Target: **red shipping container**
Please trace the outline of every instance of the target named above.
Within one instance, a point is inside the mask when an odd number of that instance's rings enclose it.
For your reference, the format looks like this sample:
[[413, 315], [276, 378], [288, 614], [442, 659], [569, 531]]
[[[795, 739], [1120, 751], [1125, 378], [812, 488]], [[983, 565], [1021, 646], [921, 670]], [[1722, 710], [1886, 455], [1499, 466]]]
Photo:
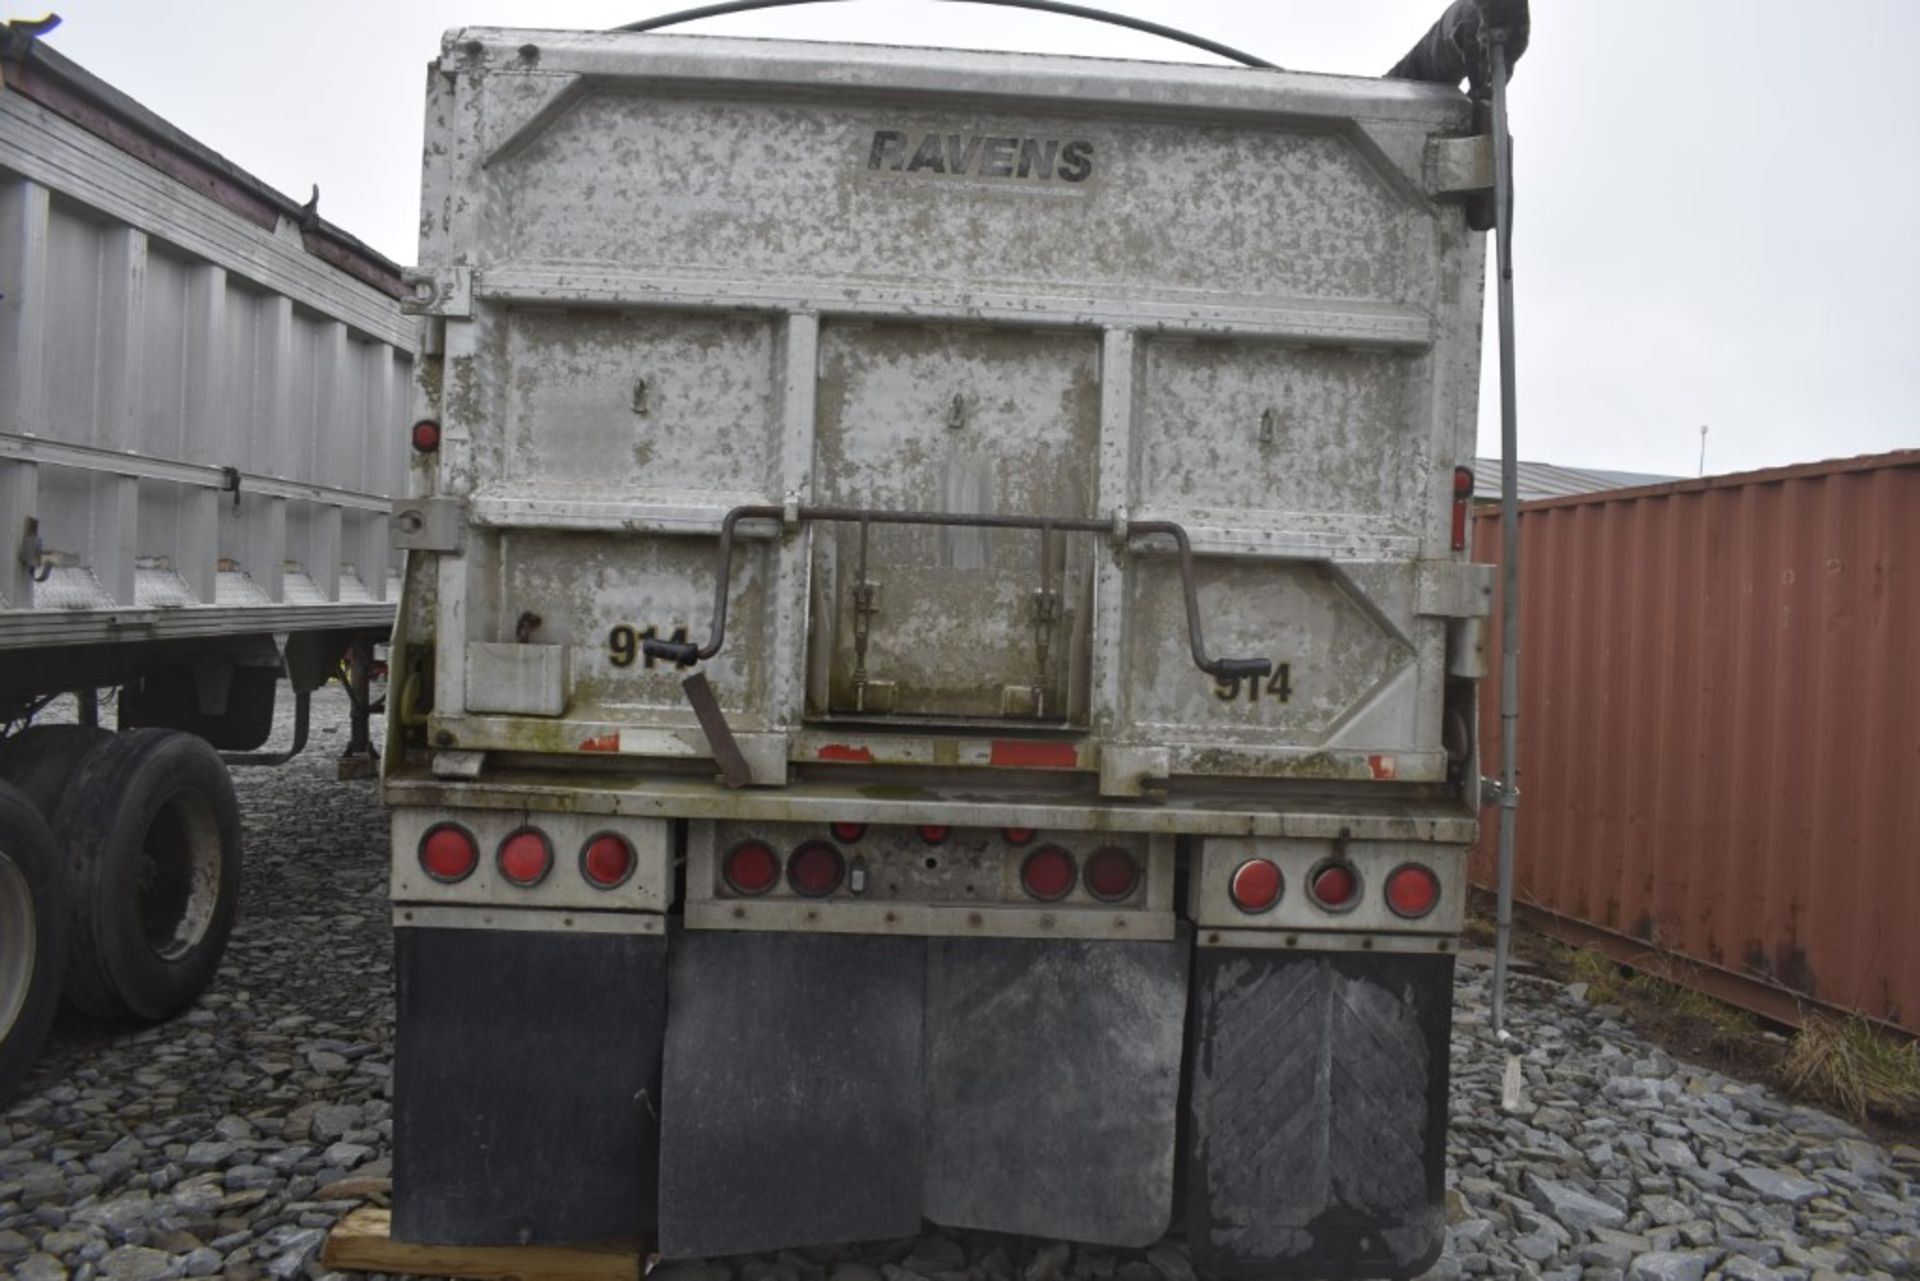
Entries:
[[[1920, 580], [1920, 450], [1529, 503], [1521, 508], [1522, 653], [1516, 905], [1539, 926], [1794, 1022], [1814, 1005], [1849, 1010], [1920, 1034]], [[1499, 681], [1482, 683], [1482, 773], [1499, 775]], [[1487, 809], [1472, 871], [1477, 884], [1494, 884], [1495, 825]], [[1473, 537], [1478, 559], [1499, 561], [1498, 508], [1479, 512]], [[1498, 672], [1498, 610], [1486, 652]]]

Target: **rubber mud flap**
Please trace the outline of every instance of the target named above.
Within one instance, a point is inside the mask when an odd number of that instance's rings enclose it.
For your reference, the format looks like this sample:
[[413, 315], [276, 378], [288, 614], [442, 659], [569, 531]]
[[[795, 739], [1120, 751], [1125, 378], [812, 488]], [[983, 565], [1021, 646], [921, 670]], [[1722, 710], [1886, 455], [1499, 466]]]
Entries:
[[1300, 1277], [1403, 1277], [1425, 1272], [1444, 1246], [1443, 1184], [1453, 957], [1201, 949], [1196, 953], [1184, 1196], [1188, 1243], [1200, 1272], [1231, 1281]]
[[672, 936], [661, 1155], [659, 1252], [669, 1258], [702, 1257], [914, 1235], [921, 1227], [922, 1040], [926, 954], [925, 939], [695, 930]]
[[457, 1245], [550, 1244], [640, 1236], [654, 1227], [662, 1030], [664, 1025], [666, 941], [662, 936], [402, 927], [396, 930], [398, 1021], [394, 1090], [394, 1239], [408, 1242]]
[[1172, 1212], [1174, 1153], [1190, 942], [1185, 934], [1171, 942], [967, 939], [928, 940], [926, 1217], [942, 1225], [1124, 1246], [1146, 1246], [1164, 1234]]

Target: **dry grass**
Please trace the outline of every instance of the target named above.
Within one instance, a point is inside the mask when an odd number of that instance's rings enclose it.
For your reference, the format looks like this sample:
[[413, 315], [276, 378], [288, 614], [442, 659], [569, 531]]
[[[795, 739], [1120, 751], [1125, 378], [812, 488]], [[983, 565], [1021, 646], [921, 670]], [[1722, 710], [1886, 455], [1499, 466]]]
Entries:
[[1792, 1092], [1842, 1108], [1857, 1121], [1864, 1121], [1871, 1112], [1893, 1116], [1920, 1116], [1920, 1044], [1898, 1042], [1868, 1021], [1857, 1016], [1844, 1021], [1810, 1017], [1791, 1044], [1781, 1066], [1781, 1080]]
[[1696, 1040], [1705, 1048], [1728, 1055], [1748, 1047], [1762, 1028], [1756, 1016], [1676, 981], [1670, 974], [1638, 971], [1625, 967], [1599, 951], [1559, 946], [1556, 958], [1572, 982], [1587, 983], [1589, 1001], [1626, 1007], [1661, 1023], [1683, 1025], [1695, 1034], [1687, 1039]]

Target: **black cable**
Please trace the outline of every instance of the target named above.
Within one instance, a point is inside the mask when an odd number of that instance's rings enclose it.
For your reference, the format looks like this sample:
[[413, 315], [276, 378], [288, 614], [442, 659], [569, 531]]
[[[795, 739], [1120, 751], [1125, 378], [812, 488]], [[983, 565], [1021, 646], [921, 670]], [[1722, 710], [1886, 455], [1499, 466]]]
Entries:
[[[1138, 31], [1187, 45], [1253, 68], [1279, 70], [1274, 64], [1223, 44], [1150, 21], [1056, 0], [940, 0], [947, 3], [977, 3], [1051, 13], [1105, 23]], [[838, 2], [834, 0], [725, 0], [721, 3], [710, 4], [624, 25], [615, 30], [626, 32], [645, 32], [708, 18], [760, 10], [806, 4]]]

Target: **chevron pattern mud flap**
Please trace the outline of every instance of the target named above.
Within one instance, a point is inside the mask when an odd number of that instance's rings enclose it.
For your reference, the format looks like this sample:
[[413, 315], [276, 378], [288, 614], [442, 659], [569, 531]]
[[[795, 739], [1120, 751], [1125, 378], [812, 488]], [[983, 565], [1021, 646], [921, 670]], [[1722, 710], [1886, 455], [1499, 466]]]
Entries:
[[1453, 958], [1441, 955], [1387, 956], [1201, 948], [1196, 952], [1184, 1196], [1188, 1242], [1201, 1272], [1230, 1281], [1301, 1277], [1407, 1277], [1426, 1271], [1444, 1243], [1443, 1187]]

